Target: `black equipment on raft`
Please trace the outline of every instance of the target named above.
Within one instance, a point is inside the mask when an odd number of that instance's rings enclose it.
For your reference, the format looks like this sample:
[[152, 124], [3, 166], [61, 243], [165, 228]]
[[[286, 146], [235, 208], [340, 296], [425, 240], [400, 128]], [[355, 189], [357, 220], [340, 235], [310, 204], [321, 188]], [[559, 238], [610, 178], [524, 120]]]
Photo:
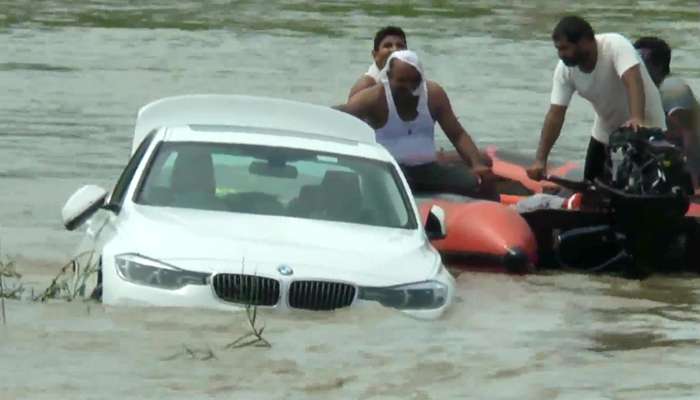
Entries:
[[690, 195], [693, 191], [691, 178], [686, 167], [685, 157], [680, 149], [666, 139], [662, 130], [658, 129], [640, 128], [637, 133], [628, 128], [619, 129], [611, 134], [607, 153], [606, 169], [608, 174], [610, 186], [627, 194], [646, 195], [668, 195], [682, 190], [686, 195]]
[[588, 262], [586, 269], [590, 271], [601, 271], [616, 268], [629, 278], [643, 278], [649, 275], [657, 265], [668, 262], [669, 249], [680, 240], [685, 240], [684, 232], [697, 229], [694, 220], [690, 225], [684, 217], [688, 209], [693, 188], [682, 151], [665, 139], [661, 130], [642, 128], [637, 132], [621, 127], [610, 136], [604, 177], [593, 181], [575, 182], [553, 176], [547, 179], [568, 189], [583, 193], [584, 198], [594, 199], [594, 208], [608, 215], [609, 220], [606, 224], [582, 227], [560, 232], [555, 240], [555, 255], [560, 265], [575, 268], [583, 268], [582, 263]]

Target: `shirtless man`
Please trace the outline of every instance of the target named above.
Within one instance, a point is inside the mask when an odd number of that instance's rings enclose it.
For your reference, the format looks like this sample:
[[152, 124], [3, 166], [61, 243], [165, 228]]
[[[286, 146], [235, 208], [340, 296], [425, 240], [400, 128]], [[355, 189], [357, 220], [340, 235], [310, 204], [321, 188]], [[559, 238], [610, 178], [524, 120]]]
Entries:
[[[416, 53], [409, 50], [400, 50], [392, 53], [387, 61], [387, 77], [379, 84], [358, 92], [347, 103], [336, 108], [366, 121], [375, 129], [377, 141], [391, 153], [400, 165], [413, 191], [420, 192], [446, 192], [474, 197], [495, 198], [495, 194], [487, 184], [492, 176], [490, 168], [485, 164], [474, 142], [458, 121], [443, 88], [435, 82], [427, 80]], [[462, 165], [442, 165], [437, 162], [434, 127], [437, 121], [466, 163]]]

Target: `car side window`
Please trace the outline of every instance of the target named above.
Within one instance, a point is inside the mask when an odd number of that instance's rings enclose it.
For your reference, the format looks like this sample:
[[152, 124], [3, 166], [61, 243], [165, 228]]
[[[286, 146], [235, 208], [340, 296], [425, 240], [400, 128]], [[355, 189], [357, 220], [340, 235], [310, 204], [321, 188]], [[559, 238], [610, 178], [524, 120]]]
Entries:
[[137, 169], [155, 135], [156, 131], [154, 130], [145, 137], [127, 164], [124, 170], [120, 176], [114, 188], [108, 205], [117, 209], [121, 207], [127, 192], [128, 188]]

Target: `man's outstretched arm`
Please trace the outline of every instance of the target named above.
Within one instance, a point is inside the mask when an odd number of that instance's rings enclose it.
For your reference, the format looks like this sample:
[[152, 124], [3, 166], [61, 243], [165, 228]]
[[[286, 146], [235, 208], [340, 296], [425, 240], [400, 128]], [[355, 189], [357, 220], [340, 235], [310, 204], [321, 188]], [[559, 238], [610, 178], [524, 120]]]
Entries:
[[453, 144], [463, 160], [468, 161], [471, 165], [474, 172], [484, 178], [490, 176], [491, 170], [483, 161], [476, 145], [469, 134], [464, 128], [458, 120], [452, 108], [448, 97], [444, 89], [434, 82], [431, 82], [430, 96], [433, 100], [435, 107], [435, 114], [434, 116], [448, 138]]
[[359, 92], [353, 96], [344, 104], [333, 106], [334, 109], [345, 112], [361, 119], [367, 119], [370, 114], [375, 96], [370, 89], [366, 89]]
[[365, 75], [357, 80], [351, 89], [348, 96], [348, 101], [356, 94], [361, 91], [377, 84], [375, 80], [371, 77]]
[[552, 104], [546, 115], [539, 142], [535, 162], [527, 170], [528, 176], [532, 179], [539, 180], [543, 179], [546, 169], [547, 160], [552, 148], [559, 136], [564, 123], [567, 106]]

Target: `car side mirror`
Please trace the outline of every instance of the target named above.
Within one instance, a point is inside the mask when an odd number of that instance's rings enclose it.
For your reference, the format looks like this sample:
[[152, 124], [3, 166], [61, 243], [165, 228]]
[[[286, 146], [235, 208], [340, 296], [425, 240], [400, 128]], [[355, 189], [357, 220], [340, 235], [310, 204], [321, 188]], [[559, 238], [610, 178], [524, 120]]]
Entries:
[[445, 219], [445, 211], [440, 207], [436, 205], [432, 205], [428, 213], [427, 218], [425, 225], [425, 231], [429, 240], [439, 240], [444, 239], [447, 235], [447, 229]]
[[67, 201], [62, 210], [62, 218], [65, 228], [70, 231], [74, 230], [80, 226], [96, 212], [100, 208], [105, 204], [105, 200], [108, 194], [106, 190], [98, 186], [92, 185], [86, 185], [77, 190]]

